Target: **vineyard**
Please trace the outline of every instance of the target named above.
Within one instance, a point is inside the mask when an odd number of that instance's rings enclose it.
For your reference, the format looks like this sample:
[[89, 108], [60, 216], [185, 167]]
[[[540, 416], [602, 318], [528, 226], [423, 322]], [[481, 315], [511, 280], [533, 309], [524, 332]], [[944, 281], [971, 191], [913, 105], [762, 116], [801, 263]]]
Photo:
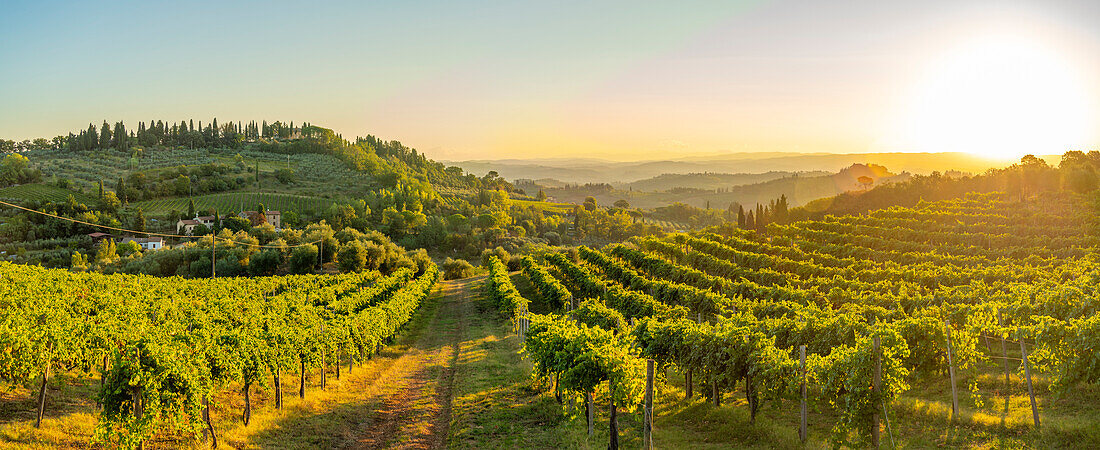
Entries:
[[99, 409], [94, 441], [133, 449], [151, 441], [157, 446], [179, 447], [205, 436], [216, 448], [219, 431], [209, 419], [210, 401], [221, 391], [238, 389], [245, 402], [238, 415], [246, 426], [252, 415], [251, 397], [260, 389], [282, 409], [284, 377], [298, 378], [297, 397], [306, 398], [307, 378], [319, 378], [322, 390], [331, 371], [339, 378], [341, 363], [350, 370], [377, 354], [411, 318], [439, 278], [434, 265], [417, 274], [405, 268], [383, 277], [376, 272], [335, 275], [310, 275], [202, 280], [121, 275], [80, 274], [0, 262], [0, 348], [0, 380], [13, 385], [35, 385], [38, 389], [36, 426], [42, 426], [49, 383], [74, 379], [74, 373], [97, 379], [100, 387], [94, 399]]
[[[1100, 446], [1097, 410], [1082, 407], [1096, 400], [1100, 369], [1097, 284], [1100, 269], [1089, 230], [1093, 211], [1081, 196], [1049, 196], [1020, 203], [1000, 194], [970, 195], [964, 198], [850, 216], [770, 226], [764, 234], [733, 229], [634, 239], [597, 250], [582, 247], [574, 254], [548, 253], [541, 263], [524, 259], [522, 272], [533, 288], [525, 299], [513, 285], [499, 260], [492, 263], [485, 294], [513, 320], [537, 376], [550, 381], [561, 404], [586, 410], [591, 435], [594, 409], [606, 410], [613, 447], [619, 434], [615, 418], [621, 409], [640, 414], [638, 406], [652, 414], [654, 394], [665, 401], [690, 404], [699, 395], [716, 409], [725, 401], [744, 409], [748, 423], [766, 416], [765, 429], [784, 437], [775, 442], [805, 441], [832, 446], [982, 446], [997, 442], [1009, 446]], [[651, 435], [629, 434], [636, 444], [661, 443], [661, 427]], [[646, 360], [656, 364], [656, 394], [646, 388]], [[726, 445], [750, 445], [734, 439]]]
[[[302, 212], [306, 211], [321, 212], [326, 211], [336, 201], [324, 198], [281, 193], [235, 192], [203, 195], [193, 197], [196, 210], [216, 209], [223, 215], [233, 214], [245, 210], [255, 210], [261, 203], [269, 210]], [[131, 207], [140, 208], [147, 214], [156, 215], [165, 215], [173, 211], [187, 213], [189, 198], [179, 197], [150, 200], [133, 203]]]
[[46, 201], [58, 203], [66, 202], [69, 196], [73, 196], [76, 201], [84, 203], [90, 203], [94, 197], [74, 191], [46, 184], [37, 183], [33, 184], [20, 185], [0, 188], [0, 199], [12, 201]]

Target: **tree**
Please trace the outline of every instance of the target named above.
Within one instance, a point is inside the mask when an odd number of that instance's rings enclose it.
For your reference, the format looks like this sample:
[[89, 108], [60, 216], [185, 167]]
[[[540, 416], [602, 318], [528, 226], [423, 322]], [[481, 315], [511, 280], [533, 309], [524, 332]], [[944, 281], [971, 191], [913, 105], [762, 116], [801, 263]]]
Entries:
[[88, 261], [86, 256], [82, 255], [79, 251], [73, 253], [70, 262], [71, 270], [79, 272], [87, 270]]
[[224, 223], [221, 224], [222, 227], [231, 231], [236, 232], [250, 229], [252, 225], [250, 221], [244, 218], [237, 216], [231, 216], [224, 220]]
[[250, 274], [254, 276], [270, 276], [276, 273], [281, 262], [281, 256], [279, 251], [275, 249], [267, 249], [251, 257], [249, 263], [248, 269]]
[[291, 252], [289, 263], [291, 273], [298, 274], [305, 274], [312, 273], [318, 258], [318, 249], [316, 245], [308, 244], [303, 246], [297, 247]]
[[366, 268], [368, 257], [367, 250], [363, 244], [359, 240], [354, 240], [342, 245], [337, 255], [338, 266], [342, 272], [361, 272]]
[[536, 197], [537, 201], [538, 201], [542, 202], [547, 200], [547, 196], [544, 191], [540, 188]]
[[122, 206], [121, 202], [118, 198], [114, 192], [108, 191], [104, 193], [103, 198], [101, 204], [103, 210], [108, 213], [115, 214]]
[[97, 247], [96, 256], [95, 261], [100, 264], [106, 264], [112, 262], [118, 258], [117, 253], [116, 246], [113, 240], [109, 239], [103, 239]]
[[98, 199], [102, 201], [104, 198], [104, 185], [102, 179], [100, 179], [98, 183]]
[[861, 176], [857, 178], [857, 181], [862, 187], [865, 190], [869, 189], [874, 183], [874, 179], [868, 176]]
[[622, 209], [626, 209], [630, 208], [630, 206], [629, 202], [624, 199], [616, 200], [613, 204], [614, 207]]
[[121, 202], [125, 203], [127, 201], [126, 186], [124, 178], [120, 176], [116, 184], [116, 192]]
[[196, 211], [195, 204], [193, 200], [194, 199], [189, 199], [188, 206], [188, 213], [187, 218], [191, 219], [195, 217], [196, 217]]
[[98, 149], [108, 149], [111, 145], [112, 132], [107, 122], [104, 121], [101, 128], [98, 144]]
[[138, 208], [134, 221], [133, 225], [133, 229], [136, 231], [142, 232], [146, 231], [146, 219], [142, 209]]
[[591, 196], [589, 196], [584, 199], [583, 206], [586, 211], [595, 211], [598, 207], [597, 202], [595, 198]]

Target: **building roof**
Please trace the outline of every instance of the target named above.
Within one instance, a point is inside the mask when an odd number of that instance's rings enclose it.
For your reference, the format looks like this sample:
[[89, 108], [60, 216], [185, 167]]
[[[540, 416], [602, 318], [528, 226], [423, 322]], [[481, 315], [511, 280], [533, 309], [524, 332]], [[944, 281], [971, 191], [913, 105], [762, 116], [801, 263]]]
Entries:
[[196, 220], [203, 221], [212, 221], [216, 218], [213, 216], [198, 216], [194, 219]]
[[181, 219], [179, 223], [182, 225], [197, 225], [201, 224], [201, 222], [197, 220], [189, 219]]
[[120, 241], [124, 243], [131, 241], [141, 244], [142, 243], [151, 243], [155, 242], [158, 243], [163, 242], [163, 237], [150, 237], [146, 238], [134, 237], [125, 237]]
[[111, 236], [109, 233], [98, 232], [95, 232], [87, 234], [89, 237], [96, 238], [108, 237]]

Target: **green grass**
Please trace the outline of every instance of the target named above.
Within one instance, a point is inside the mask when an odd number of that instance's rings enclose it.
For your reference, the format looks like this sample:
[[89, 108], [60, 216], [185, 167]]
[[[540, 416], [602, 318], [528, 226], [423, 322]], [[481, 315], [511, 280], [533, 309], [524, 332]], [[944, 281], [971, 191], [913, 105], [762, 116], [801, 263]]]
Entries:
[[94, 197], [89, 195], [47, 184], [39, 183], [29, 184], [0, 188], [0, 198], [14, 200], [64, 202], [71, 194], [78, 202], [85, 203], [93, 202]]
[[[255, 210], [261, 202], [269, 210], [302, 212], [307, 210], [318, 212], [327, 210], [336, 200], [318, 197], [279, 193], [230, 192], [224, 193], [203, 195], [194, 197], [196, 210], [216, 209], [223, 215], [239, 212], [242, 208], [246, 210]], [[140, 208], [148, 215], [165, 215], [173, 211], [187, 214], [189, 198], [183, 197], [150, 200], [132, 203], [131, 208]]]

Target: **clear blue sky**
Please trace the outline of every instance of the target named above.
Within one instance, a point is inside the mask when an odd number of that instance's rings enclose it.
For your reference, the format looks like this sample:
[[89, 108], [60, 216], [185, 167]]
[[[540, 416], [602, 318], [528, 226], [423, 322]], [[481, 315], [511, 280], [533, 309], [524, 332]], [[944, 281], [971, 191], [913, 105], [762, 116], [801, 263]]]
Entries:
[[[1075, 135], [1058, 145], [1095, 146], [1096, 81], [1100, 75], [1100, 7], [1094, 2], [972, 2], [962, 1], [891, 2], [867, 1], [497, 2], [97, 2], [5, 1], [0, 36], [0, 138], [48, 137], [87, 127], [88, 122], [195, 119], [308, 121], [333, 128], [348, 137], [369, 134], [400, 140], [441, 159], [566, 156], [623, 158], [742, 151], [816, 151], [927, 150], [918, 144], [958, 137], [926, 117], [955, 105], [912, 105], [931, 80], [985, 69], [936, 70], [954, 49], [983, 36], [1016, 36], [1043, 49], [1008, 59], [1050, 61], [1061, 71], [1023, 79], [1021, 89], [1043, 93], [1044, 80], [1087, 80], [1072, 91], [1037, 96], [1077, 95], [1089, 101], [1080, 105], [1019, 103], [1028, 109], [1056, 108], [1072, 123], [1089, 123], [1064, 130], [1053, 124], [1035, 142], [1050, 135]], [[901, 128], [940, 138], [914, 140]], [[989, 129], [1017, 127], [1001, 122], [984, 125]]]

